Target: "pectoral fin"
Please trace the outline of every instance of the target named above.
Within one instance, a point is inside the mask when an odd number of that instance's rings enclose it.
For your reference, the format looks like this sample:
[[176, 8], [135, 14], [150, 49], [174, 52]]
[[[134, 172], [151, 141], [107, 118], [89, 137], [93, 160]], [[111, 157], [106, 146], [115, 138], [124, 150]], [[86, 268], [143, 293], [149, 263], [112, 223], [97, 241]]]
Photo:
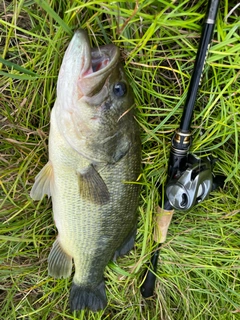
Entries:
[[53, 170], [52, 165], [50, 161], [48, 161], [48, 162], [42, 169], [38, 174], [35, 179], [35, 182], [32, 188], [30, 193], [30, 197], [34, 200], [41, 200], [44, 196], [45, 194], [48, 195], [48, 199], [51, 195], [51, 187], [53, 176]]
[[107, 187], [104, 181], [100, 175], [95, 168], [91, 165], [86, 169], [79, 172], [78, 171], [79, 183], [79, 188], [80, 194], [82, 198], [90, 201], [97, 204], [104, 204], [108, 202], [110, 198], [110, 195]]
[[50, 252], [48, 259], [48, 271], [49, 275], [54, 277], [55, 278], [66, 278], [70, 276], [71, 275], [72, 265], [72, 257], [65, 253], [60, 244], [58, 238], [54, 243]]

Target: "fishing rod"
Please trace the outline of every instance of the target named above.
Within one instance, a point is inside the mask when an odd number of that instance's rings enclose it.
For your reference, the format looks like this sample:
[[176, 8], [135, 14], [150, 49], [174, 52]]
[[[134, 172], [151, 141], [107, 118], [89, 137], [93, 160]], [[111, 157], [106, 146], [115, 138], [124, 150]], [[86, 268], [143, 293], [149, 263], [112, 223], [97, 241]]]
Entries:
[[210, 156], [201, 159], [189, 153], [192, 140], [192, 135], [190, 130], [193, 114], [194, 107], [199, 86], [201, 82], [202, 75], [215, 24], [219, 4], [220, 0], [210, 0], [208, 6], [205, 20], [198, 49], [193, 71], [179, 128], [175, 132], [172, 139], [168, 168], [168, 176], [166, 186], [164, 193], [164, 209], [159, 207], [156, 216], [156, 226], [154, 232], [154, 241], [159, 244], [157, 249], [152, 253], [151, 260], [144, 276], [144, 280], [141, 289], [142, 296], [145, 298], [151, 297], [154, 292], [158, 259], [161, 246], [166, 241], [167, 232], [175, 209], [182, 211], [188, 210], [198, 203], [202, 202], [209, 194], [212, 191], [219, 187], [223, 187], [225, 177], [221, 176], [215, 176], [213, 173], [213, 167], [216, 160]]

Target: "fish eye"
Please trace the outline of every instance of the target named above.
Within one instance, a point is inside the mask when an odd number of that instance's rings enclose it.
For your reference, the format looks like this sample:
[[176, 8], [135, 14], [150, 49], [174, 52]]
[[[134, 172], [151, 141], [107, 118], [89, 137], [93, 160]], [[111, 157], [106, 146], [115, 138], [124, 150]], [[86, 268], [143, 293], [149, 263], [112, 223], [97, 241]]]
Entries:
[[116, 97], [122, 97], [126, 94], [127, 90], [127, 87], [125, 83], [123, 82], [117, 82], [119, 83], [115, 83], [113, 87], [113, 93], [114, 93]]

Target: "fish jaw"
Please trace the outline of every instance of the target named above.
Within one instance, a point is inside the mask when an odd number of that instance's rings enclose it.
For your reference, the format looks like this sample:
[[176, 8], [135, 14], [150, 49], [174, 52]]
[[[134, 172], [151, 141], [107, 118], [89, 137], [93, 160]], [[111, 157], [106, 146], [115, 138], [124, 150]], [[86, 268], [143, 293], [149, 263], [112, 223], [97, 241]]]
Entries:
[[58, 100], [68, 103], [72, 102], [73, 97], [77, 97], [77, 93], [76, 86], [78, 79], [91, 72], [91, 63], [90, 59], [91, 55], [89, 41], [87, 35], [84, 31], [76, 31], [64, 55], [59, 74], [58, 78], [57, 87], [57, 96]]
[[118, 62], [120, 53], [118, 48], [114, 44], [107, 45], [97, 48], [91, 48], [88, 36], [84, 30], [81, 29], [76, 31], [65, 53], [59, 73], [57, 85], [57, 99], [65, 103], [63, 105], [75, 104], [82, 96], [91, 96], [100, 91], [111, 71]]

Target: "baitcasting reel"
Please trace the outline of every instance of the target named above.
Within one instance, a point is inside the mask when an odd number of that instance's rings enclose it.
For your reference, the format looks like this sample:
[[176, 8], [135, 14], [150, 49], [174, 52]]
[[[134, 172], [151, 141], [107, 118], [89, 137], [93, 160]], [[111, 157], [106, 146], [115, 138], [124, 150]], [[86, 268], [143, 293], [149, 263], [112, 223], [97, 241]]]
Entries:
[[198, 203], [204, 200], [209, 194], [212, 191], [213, 181], [212, 169], [213, 165], [212, 161], [208, 158], [204, 159], [197, 158], [195, 155], [189, 154], [186, 166], [186, 170], [182, 173], [180, 177], [176, 179], [172, 179], [166, 186], [166, 195], [171, 205], [174, 209], [181, 210], [188, 210]]
[[211, 191], [219, 187], [223, 187], [225, 177], [221, 176], [215, 176], [213, 173], [213, 169], [214, 165], [217, 160], [211, 156], [200, 158], [192, 154], [188, 153], [191, 143], [191, 133], [184, 133], [180, 130], [177, 130], [174, 135], [170, 154], [168, 173], [168, 181], [165, 192], [166, 197], [168, 200], [170, 205], [175, 209], [185, 211], [207, 198]]

